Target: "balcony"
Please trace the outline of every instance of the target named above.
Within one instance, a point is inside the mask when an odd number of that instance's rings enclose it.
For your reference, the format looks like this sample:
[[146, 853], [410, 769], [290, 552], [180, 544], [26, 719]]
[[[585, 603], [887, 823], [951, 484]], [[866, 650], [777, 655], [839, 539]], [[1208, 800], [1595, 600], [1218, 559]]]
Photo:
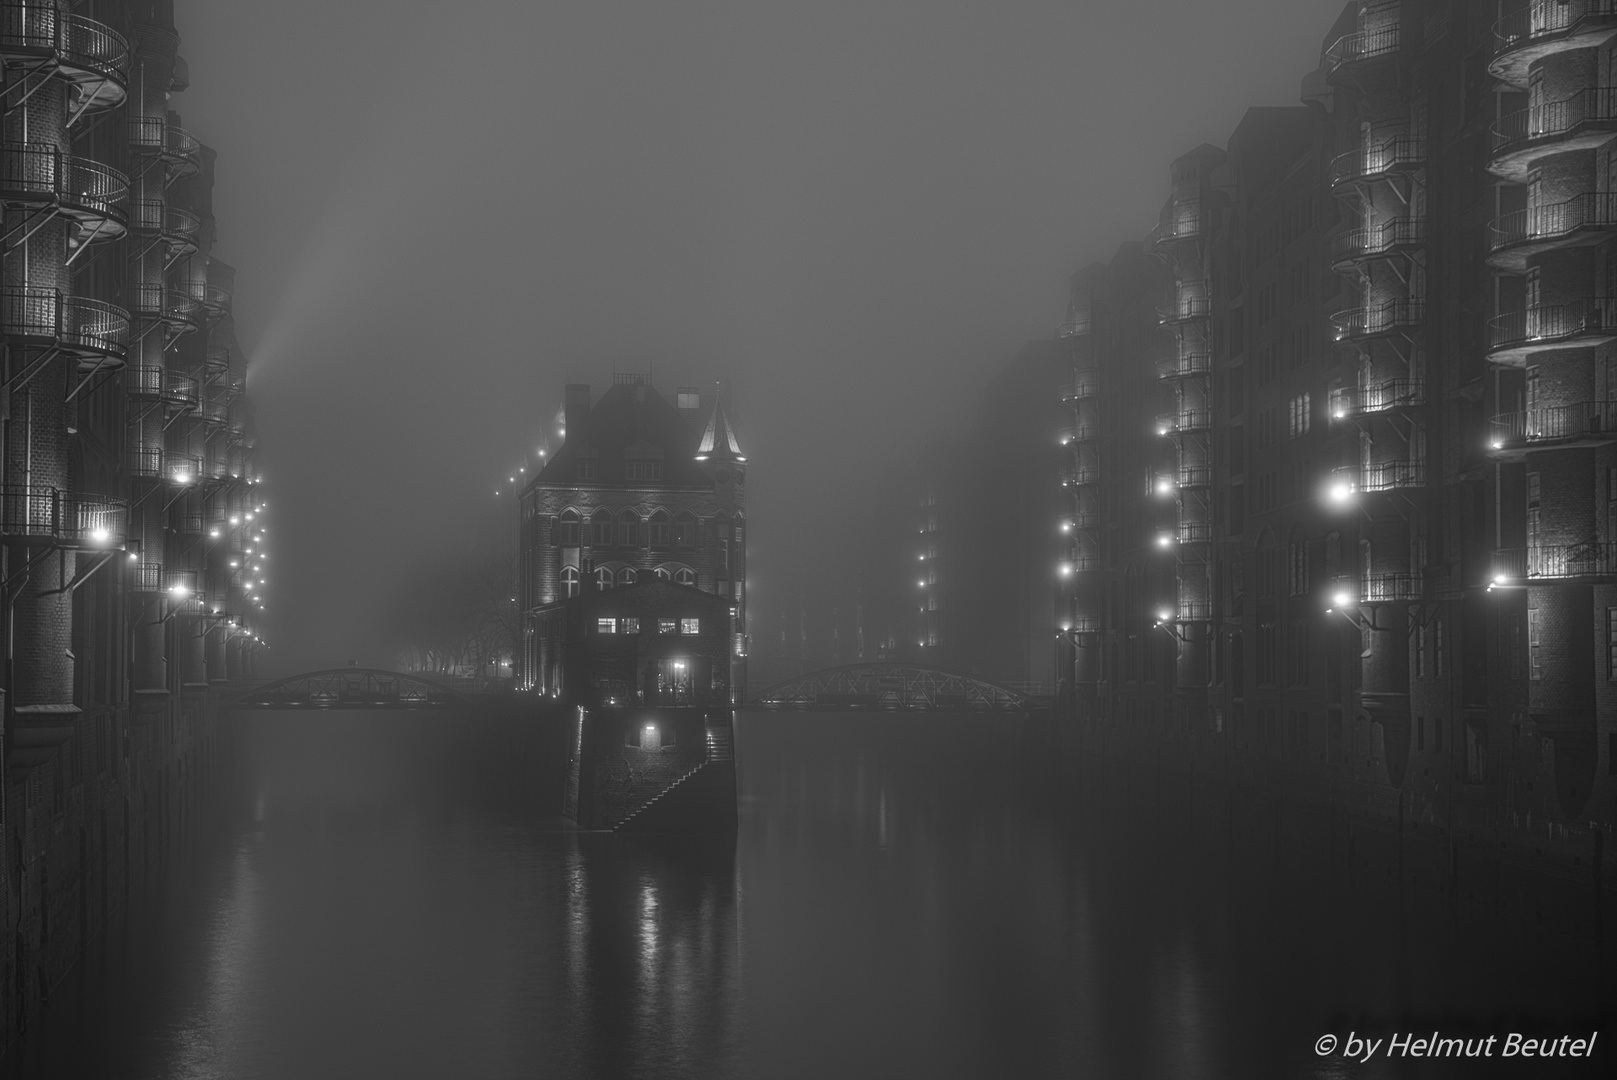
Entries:
[[126, 120], [126, 136], [131, 153], [142, 156], [155, 157], [164, 162], [170, 180], [197, 174], [200, 170], [201, 156], [201, 144], [194, 136], [165, 117], [129, 116]]
[[7, 68], [53, 70], [72, 87], [74, 99], [70, 107], [70, 117], [84, 112], [119, 107], [126, 99], [131, 55], [127, 41], [110, 27], [86, 18], [62, 12], [59, 8], [36, 2], [11, 2], [0, 3], [0, 58]]
[[232, 416], [227, 421], [227, 430], [230, 440], [236, 442], [244, 441], [246, 436], [245, 429], [245, 420], [238, 416]]
[[128, 287], [132, 313], [141, 319], [161, 321], [167, 325], [171, 334], [186, 333], [197, 328], [197, 301], [189, 293], [160, 284], [135, 284]]
[[1057, 433], [1061, 446], [1068, 446], [1073, 444], [1092, 441], [1101, 437], [1100, 425], [1096, 423], [1082, 423], [1062, 427]]
[[1345, 484], [1348, 493], [1375, 493], [1419, 488], [1425, 486], [1424, 462], [1409, 460], [1391, 460], [1363, 466], [1333, 469], [1333, 477], [1337, 485]]
[[1106, 523], [1106, 516], [1102, 511], [1092, 508], [1082, 508], [1063, 517], [1062, 522], [1062, 532], [1070, 532], [1076, 530], [1090, 530], [1104, 527]]
[[1063, 486], [1078, 486], [1098, 484], [1103, 482], [1102, 471], [1098, 465], [1090, 464], [1075, 464], [1069, 463], [1061, 468], [1060, 475]]
[[1426, 244], [1426, 226], [1422, 219], [1397, 218], [1369, 227], [1352, 230], [1337, 237], [1332, 242], [1332, 268], [1340, 271], [1359, 262], [1417, 250]]
[[1502, 365], [1517, 366], [1524, 364], [1527, 356], [1537, 352], [1594, 346], [1617, 338], [1617, 300], [1601, 297], [1591, 297], [1560, 305], [1542, 305], [1495, 317], [1487, 323], [1489, 360]]
[[1599, 45], [1617, 33], [1617, 0], [1533, 0], [1523, 8], [1499, 20], [1494, 26], [1494, 54], [1489, 63], [1489, 71], [1495, 78], [1521, 89], [1527, 89], [1528, 68], [1538, 60], [1557, 52], [1590, 48]]
[[0, 146], [0, 200], [12, 205], [54, 209], [75, 224], [74, 244], [119, 238], [127, 229], [128, 178], [122, 173], [92, 160], [64, 154], [49, 144], [7, 143]]
[[129, 562], [126, 567], [125, 586], [129, 591], [151, 593], [163, 592], [163, 568], [161, 562], [151, 561]]
[[130, 476], [149, 478], [161, 478], [163, 474], [164, 453], [162, 449], [136, 445], [131, 447], [126, 462], [126, 470]]
[[210, 399], [202, 402], [200, 411], [203, 422], [215, 426], [221, 426], [225, 424], [228, 418], [228, 405], [222, 401]]
[[184, 452], [167, 451], [163, 457], [165, 478], [171, 483], [182, 486], [196, 482], [205, 476], [201, 456]]
[[1337, 419], [1386, 412], [1392, 410], [1424, 405], [1424, 385], [1421, 379], [1404, 378], [1391, 380], [1374, 387], [1344, 387], [1332, 392], [1330, 403], [1332, 418]]
[[1098, 373], [1095, 369], [1078, 370], [1072, 382], [1063, 384], [1060, 389], [1061, 400], [1067, 403], [1092, 398], [1099, 393], [1099, 380]]
[[1360, 341], [1405, 332], [1422, 324], [1425, 319], [1425, 304], [1423, 299], [1403, 299], [1386, 302], [1378, 306], [1347, 309], [1331, 316], [1335, 340]]
[[245, 378], [242, 374], [228, 371], [217, 375], [214, 379], [214, 386], [227, 398], [233, 398], [245, 392]]
[[110, 359], [121, 361], [126, 356], [129, 338], [129, 315], [123, 310], [96, 300], [65, 295], [58, 290], [0, 286], [0, 330], [15, 343], [40, 348], [59, 348], [73, 355], [99, 361]]
[[205, 369], [211, 374], [223, 373], [229, 368], [231, 359], [231, 349], [227, 346], [210, 345], [206, 347], [205, 358]]
[[1561, 580], [1585, 583], [1592, 579], [1617, 577], [1617, 543], [1590, 541], [1584, 543], [1565, 545], [1533, 545], [1523, 548], [1497, 550], [1493, 556], [1493, 584], [1504, 585], [1522, 582]]
[[132, 205], [130, 219], [130, 228], [137, 233], [159, 236], [167, 247], [171, 258], [197, 251], [201, 229], [201, 219], [191, 212], [172, 206], [161, 200], [140, 200]]
[[1507, 114], [1491, 125], [1492, 153], [1488, 167], [1493, 174], [1511, 182], [1525, 183], [1536, 161], [1545, 154], [1592, 149], [1608, 139], [1617, 127], [1617, 89], [1590, 87], [1566, 99]]
[[1360, 583], [1357, 590], [1359, 603], [1364, 604], [1418, 601], [1423, 597], [1424, 581], [1420, 574], [1395, 573], [1369, 576]]
[[1196, 349], [1164, 358], [1158, 362], [1158, 377], [1163, 380], [1173, 380], [1206, 376], [1210, 374], [1211, 362], [1210, 353], [1204, 349]]
[[1561, 203], [1530, 208], [1503, 215], [1489, 223], [1490, 249], [1487, 262], [1496, 268], [1517, 273], [1524, 273], [1528, 259], [1550, 250], [1594, 244], [1609, 238], [1611, 229], [1617, 225], [1617, 195], [1590, 192]]
[[1334, 42], [1326, 49], [1324, 60], [1329, 74], [1335, 75], [1345, 69], [1394, 55], [1399, 51], [1400, 35], [1396, 23], [1373, 30], [1363, 30], [1345, 35]]
[[1057, 327], [1056, 336], [1062, 339], [1087, 336], [1091, 333], [1091, 319], [1088, 312], [1069, 309], [1068, 318]]
[[1162, 251], [1179, 242], [1197, 240], [1201, 234], [1201, 210], [1199, 198], [1175, 199], [1170, 206], [1167, 217], [1158, 224], [1149, 235], [1149, 246], [1155, 251]]
[[1175, 412], [1158, 418], [1157, 430], [1159, 435], [1172, 436], [1206, 431], [1211, 427], [1212, 413], [1209, 408], [1180, 408]]
[[1589, 401], [1560, 406], [1544, 407], [1496, 415], [1492, 421], [1490, 451], [1497, 456], [1509, 457], [1534, 449], [1556, 449], [1598, 445], [1617, 441], [1617, 402]]
[[1200, 488], [1212, 486], [1213, 481], [1213, 470], [1211, 466], [1201, 465], [1179, 465], [1175, 474], [1175, 482], [1178, 488]]
[[1180, 545], [1195, 544], [1206, 544], [1213, 541], [1213, 524], [1209, 521], [1181, 521], [1177, 527], [1177, 541]]
[[1425, 137], [1411, 134], [1400, 134], [1376, 144], [1357, 148], [1334, 158], [1332, 164], [1332, 184], [1334, 188], [1353, 183], [1379, 180], [1392, 175], [1410, 172], [1423, 168], [1426, 158], [1426, 142]]
[[0, 535], [8, 540], [70, 548], [105, 549], [121, 548], [127, 540], [129, 510], [126, 500], [101, 495], [69, 492], [46, 486], [8, 486], [0, 490]]
[[200, 408], [201, 394], [199, 382], [196, 376], [166, 369], [163, 376], [163, 399], [184, 411], [195, 412]]
[[1182, 623], [1187, 622], [1206, 622], [1212, 620], [1212, 606], [1211, 601], [1179, 599], [1176, 604], [1175, 621]]
[[1159, 322], [1165, 326], [1172, 326], [1209, 318], [1211, 314], [1211, 303], [1204, 283], [1199, 282], [1182, 287], [1177, 298], [1171, 303], [1158, 308]]

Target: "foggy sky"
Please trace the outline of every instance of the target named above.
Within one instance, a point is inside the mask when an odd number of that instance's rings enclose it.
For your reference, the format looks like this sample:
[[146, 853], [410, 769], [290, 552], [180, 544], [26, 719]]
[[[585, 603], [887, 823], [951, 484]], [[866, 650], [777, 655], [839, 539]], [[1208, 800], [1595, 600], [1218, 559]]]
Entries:
[[172, 100], [187, 127], [217, 150], [218, 255], [238, 267], [237, 328], [249, 357], [269, 515], [268, 669], [393, 662], [364, 636], [390, 592], [431, 560], [457, 560], [513, 534], [514, 498], [494, 496], [555, 413], [565, 381], [610, 382], [612, 371], [651, 371], [660, 389], [730, 379], [747, 456], [754, 623], [839, 517], [848, 485], [867, 486], [894, 450], [967, 416], [971, 397], [1027, 338], [1048, 337], [1063, 313], [1067, 275], [1149, 230], [1166, 195], [1169, 160], [1205, 141], [1221, 146], [1248, 106], [1294, 104], [1341, 0], [1186, 0], [1132, 4], [1063, 0], [690, 0], [685, 3], [515, 0], [178, 0], [175, 13], [192, 87]]

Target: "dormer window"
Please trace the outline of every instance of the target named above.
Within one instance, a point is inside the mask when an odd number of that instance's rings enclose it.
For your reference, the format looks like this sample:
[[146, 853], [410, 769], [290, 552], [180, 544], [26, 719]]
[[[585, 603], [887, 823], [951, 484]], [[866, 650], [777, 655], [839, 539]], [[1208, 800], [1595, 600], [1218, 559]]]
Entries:
[[627, 481], [660, 481], [662, 477], [662, 463], [657, 461], [637, 460], [630, 460], [625, 462], [625, 477]]
[[582, 459], [575, 460], [575, 478], [579, 480], [593, 480], [597, 478], [596, 461], [592, 459]]

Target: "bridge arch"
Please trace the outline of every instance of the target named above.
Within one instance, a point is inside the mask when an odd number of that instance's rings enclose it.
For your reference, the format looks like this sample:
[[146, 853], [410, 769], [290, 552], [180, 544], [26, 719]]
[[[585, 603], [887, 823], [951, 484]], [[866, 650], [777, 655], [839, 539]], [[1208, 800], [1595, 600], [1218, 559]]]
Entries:
[[369, 668], [347, 667], [308, 672], [287, 677], [248, 691], [229, 706], [236, 709], [399, 709], [450, 708], [474, 705], [474, 701], [462, 693], [418, 675]]
[[975, 711], [1031, 711], [1039, 704], [1025, 695], [993, 682], [942, 669], [895, 663], [865, 663], [826, 668], [780, 682], [751, 697], [750, 706], [773, 709]]

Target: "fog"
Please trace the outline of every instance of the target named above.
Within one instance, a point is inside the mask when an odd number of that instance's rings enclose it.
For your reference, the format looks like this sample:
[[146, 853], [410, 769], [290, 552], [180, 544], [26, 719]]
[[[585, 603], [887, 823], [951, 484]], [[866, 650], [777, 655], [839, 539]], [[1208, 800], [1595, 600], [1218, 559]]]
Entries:
[[539, 445], [569, 380], [605, 384], [615, 371], [650, 371], [659, 387], [729, 381], [749, 472], [753, 625], [769, 625], [777, 584], [819, 557], [856, 491], [876, 483], [893, 455], [966, 420], [972, 395], [1027, 338], [1047, 337], [1061, 317], [1068, 274], [1148, 230], [1165, 195], [1168, 161], [1201, 142], [1222, 143], [1248, 106], [1293, 104], [1338, 0], [1154, 3], [819, 0], [815, 3], [473, 0], [450, 4], [372, 0], [177, 0], [192, 89], [173, 100], [186, 125], [217, 150], [218, 254], [239, 268], [235, 310], [250, 369], [270, 526], [266, 670], [295, 671], [345, 660], [391, 667], [376, 615], [428, 568], [465, 561], [512, 543], [515, 501], [507, 479]]

